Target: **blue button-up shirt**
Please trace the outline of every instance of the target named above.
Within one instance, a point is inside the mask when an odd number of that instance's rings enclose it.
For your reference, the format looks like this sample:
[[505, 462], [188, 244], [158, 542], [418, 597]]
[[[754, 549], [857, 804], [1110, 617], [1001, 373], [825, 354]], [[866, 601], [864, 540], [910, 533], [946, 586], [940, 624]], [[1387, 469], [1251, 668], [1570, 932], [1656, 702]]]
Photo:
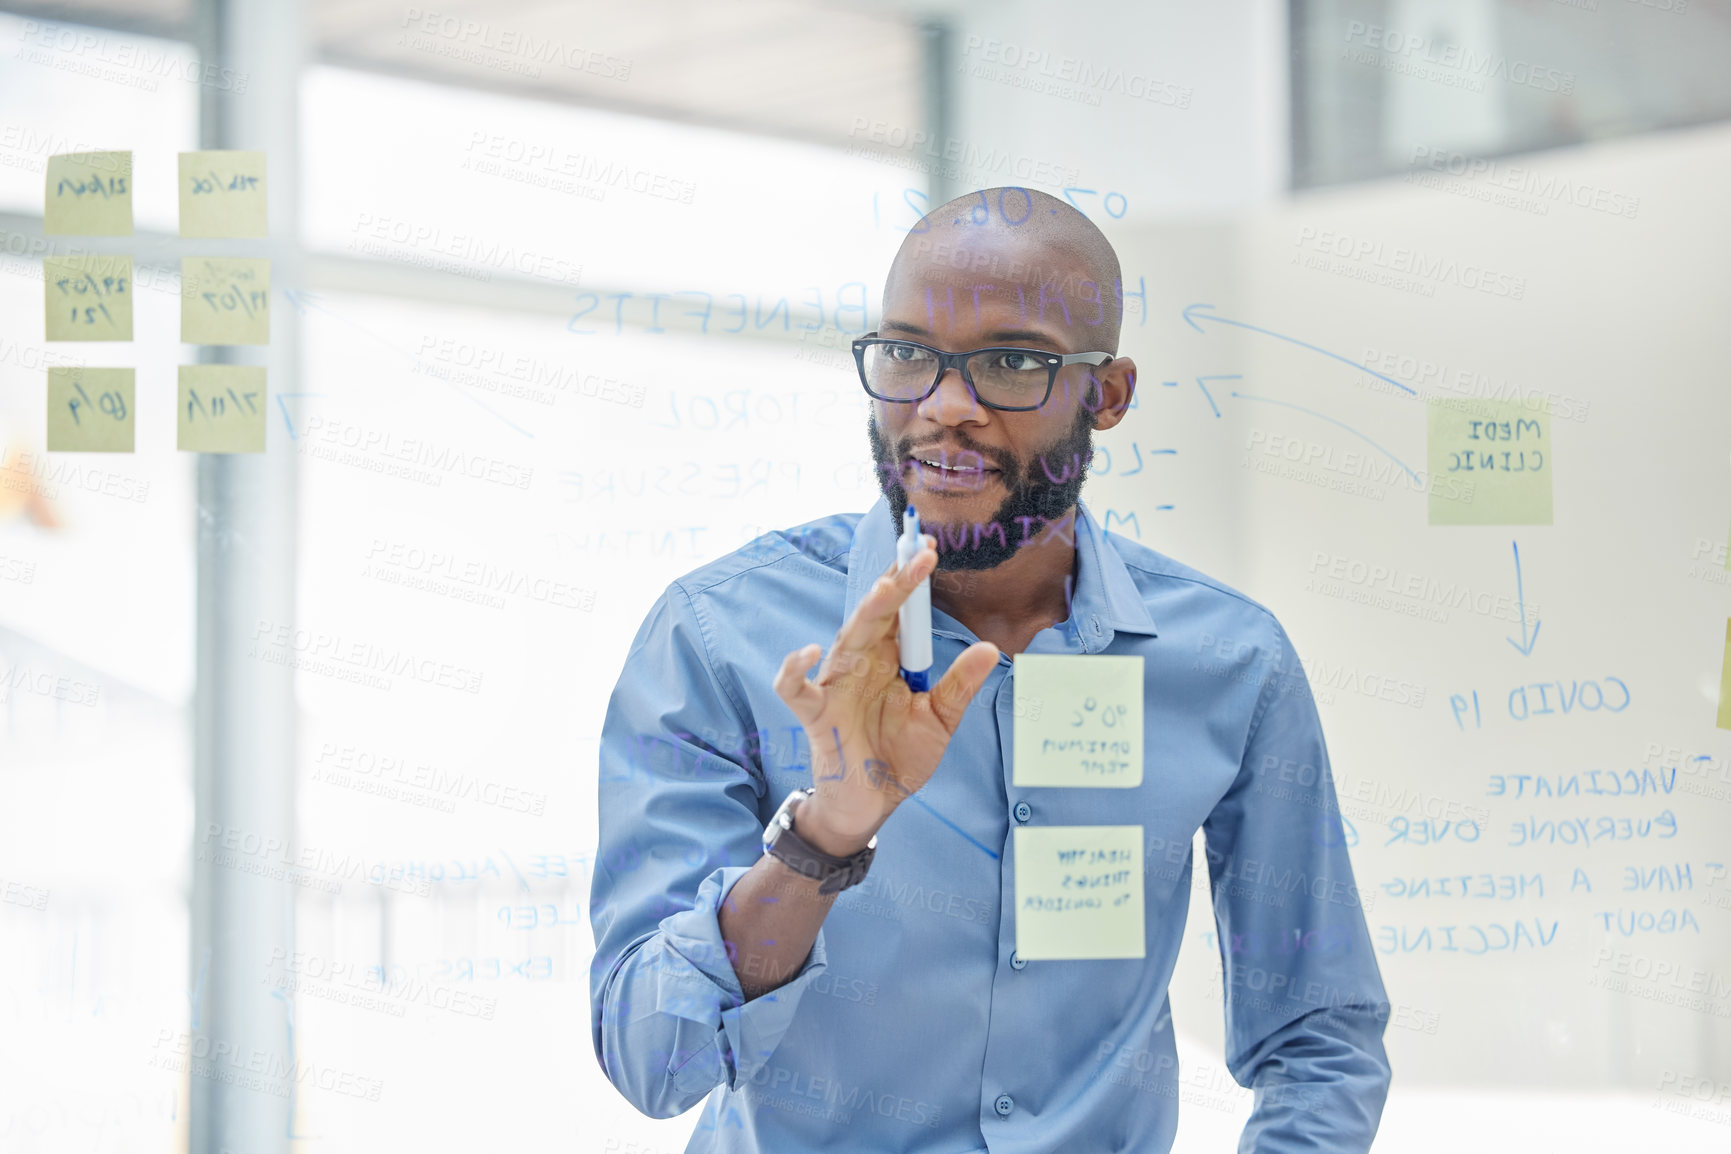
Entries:
[[[676, 581], [657, 600], [635, 639], [607, 711], [600, 749], [599, 843], [590, 908], [597, 949], [591, 973], [593, 1043], [606, 1077], [644, 1114], [671, 1118], [707, 1098], [687, 1152], [850, 1150], [1010, 1154], [1168, 1151], [1176, 1131], [1180, 1089], [1168, 991], [1190, 904], [1193, 834], [1203, 830], [1223, 972], [1227, 1069], [1256, 1095], [1241, 1150], [1366, 1150], [1376, 1130], [1390, 1077], [1381, 1038], [1389, 1009], [1353, 880], [1316, 707], [1285, 632], [1270, 611], [1207, 576], [1099, 526], [1084, 504], [1076, 520], [1077, 575], [1068, 620], [1038, 632], [1027, 653], [1141, 655], [1145, 670], [1145, 769], [1137, 788], [1038, 788], [1013, 785], [1014, 667], [1005, 655], [967, 711], [933, 777], [883, 824], [867, 879], [836, 898], [800, 971], [785, 984], [746, 1003], [719, 931], [718, 906], [761, 855], [761, 832], [785, 795], [813, 782], [804, 731], [771, 686], [784, 655], [814, 641], [826, 646], [894, 555], [895, 527], [883, 499], [868, 513], [835, 516], [767, 536]], [[1142, 825], [1145, 958], [1025, 961], [1016, 955], [1013, 829], [1020, 825]], [[933, 608], [934, 682], [976, 637], [961, 622]]]

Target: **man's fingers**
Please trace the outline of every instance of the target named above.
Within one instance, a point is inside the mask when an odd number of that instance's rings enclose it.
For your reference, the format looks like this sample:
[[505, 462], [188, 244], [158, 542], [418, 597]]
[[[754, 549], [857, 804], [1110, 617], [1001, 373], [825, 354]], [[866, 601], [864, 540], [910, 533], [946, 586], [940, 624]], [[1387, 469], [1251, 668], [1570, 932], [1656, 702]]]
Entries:
[[930, 693], [931, 708], [949, 734], [954, 734], [970, 704], [999, 659], [1000, 651], [991, 642], [979, 642], [971, 646], [960, 655]]
[[806, 675], [822, 656], [822, 647], [814, 643], [786, 655], [774, 680], [773, 687], [778, 696], [789, 706], [802, 723], [812, 722], [819, 716], [824, 698], [823, 690], [806, 679]]
[[837, 637], [835, 649], [851, 655], [867, 651], [893, 631], [898, 610], [920, 581], [925, 579], [936, 568], [937, 558], [935, 548], [925, 544], [902, 572], [888, 571], [875, 582], [856, 606], [853, 616], [846, 622]]

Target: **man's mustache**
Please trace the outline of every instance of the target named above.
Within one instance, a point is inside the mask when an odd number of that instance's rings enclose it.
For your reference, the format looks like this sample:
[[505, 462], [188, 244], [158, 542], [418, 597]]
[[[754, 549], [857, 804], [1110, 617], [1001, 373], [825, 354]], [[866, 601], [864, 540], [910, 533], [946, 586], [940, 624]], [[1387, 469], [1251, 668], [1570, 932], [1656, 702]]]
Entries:
[[[970, 464], [963, 459], [968, 454], [974, 455], [981, 464], [996, 469], [1008, 478], [1013, 478], [1018, 474], [1017, 463], [1008, 453], [969, 443], [966, 437], [957, 437], [960, 447], [955, 463], [965, 468]], [[899, 463], [919, 454], [936, 452], [933, 457], [946, 465], [952, 463], [944, 459], [948, 450], [942, 450], [943, 441], [935, 441], [925, 446], [916, 446], [911, 437], [904, 437], [896, 445], [893, 459]]]

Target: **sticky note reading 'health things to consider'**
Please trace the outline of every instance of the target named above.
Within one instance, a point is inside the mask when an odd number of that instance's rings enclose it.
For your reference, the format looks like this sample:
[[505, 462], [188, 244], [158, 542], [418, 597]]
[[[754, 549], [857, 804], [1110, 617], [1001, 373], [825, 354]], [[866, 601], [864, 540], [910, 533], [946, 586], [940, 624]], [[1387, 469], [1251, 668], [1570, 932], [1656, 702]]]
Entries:
[[1143, 657], [1137, 656], [1022, 654], [1013, 657], [1016, 702], [1013, 738], [1013, 784], [1025, 787], [1138, 787], [1143, 781]]
[[178, 154], [179, 236], [202, 238], [267, 236], [266, 211], [265, 153], [254, 151], [203, 151]]
[[134, 232], [131, 195], [131, 151], [111, 151], [51, 155], [47, 163], [43, 231], [47, 235], [130, 236]]
[[1014, 832], [1015, 875], [1016, 953], [1027, 960], [1145, 957], [1142, 825], [1084, 825], [1080, 826], [1018, 826]]
[[207, 365], [183, 365], [179, 369], [177, 429], [177, 448], [183, 451], [245, 453], [265, 451], [266, 381], [263, 366]]
[[132, 258], [128, 255], [83, 255], [43, 258], [46, 339], [50, 341], [132, 341]]
[[253, 345], [269, 343], [270, 263], [266, 258], [188, 257], [181, 261], [181, 342], [218, 345]]
[[1427, 435], [1429, 476], [1428, 523], [1432, 525], [1549, 525], [1553, 523], [1553, 451], [1548, 398], [1532, 406], [1519, 401], [1431, 397], [1427, 407]]
[[1722, 679], [1716, 723], [1717, 728], [1731, 730], [1731, 619], [1727, 623], [1725, 652], [1722, 669]]
[[47, 374], [47, 418], [46, 441], [48, 451], [84, 451], [133, 452], [135, 432], [134, 412], [135, 370], [131, 368], [100, 368], [49, 366]]

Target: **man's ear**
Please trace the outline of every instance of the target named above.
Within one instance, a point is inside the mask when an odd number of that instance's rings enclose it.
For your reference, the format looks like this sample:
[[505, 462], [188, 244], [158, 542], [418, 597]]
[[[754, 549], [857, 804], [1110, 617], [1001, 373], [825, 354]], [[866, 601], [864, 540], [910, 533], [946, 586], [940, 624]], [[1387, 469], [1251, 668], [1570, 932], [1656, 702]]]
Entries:
[[1090, 390], [1099, 389], [1100, 403], [1093, 418], [1093, 428], [1098, 431], [1109, 430], [1122, 421], [1132, 401], [1137, 377], [1135, 364], [1130, 357], [1117, 357], [1103, 366], [1090, 369]]

